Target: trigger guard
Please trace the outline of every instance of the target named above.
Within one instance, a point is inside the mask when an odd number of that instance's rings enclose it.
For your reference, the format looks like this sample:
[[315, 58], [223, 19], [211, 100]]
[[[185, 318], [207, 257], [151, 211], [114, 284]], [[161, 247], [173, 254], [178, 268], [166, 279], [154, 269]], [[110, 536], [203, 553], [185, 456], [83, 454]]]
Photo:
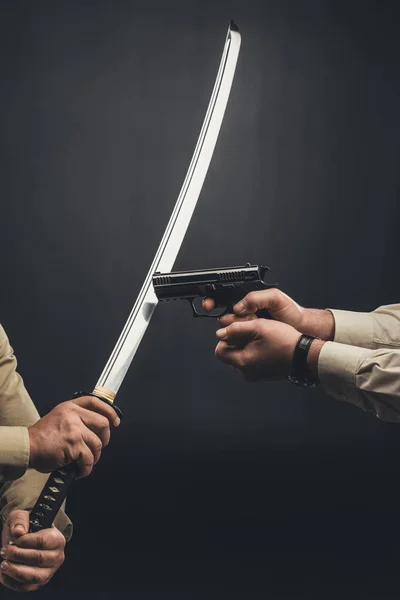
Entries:
[[194, 318], [197, 318], [202, 316], [197, 310], [195, 303], [195, 298], [188, 301], [190, 302], [192, 309], [192, 313]]

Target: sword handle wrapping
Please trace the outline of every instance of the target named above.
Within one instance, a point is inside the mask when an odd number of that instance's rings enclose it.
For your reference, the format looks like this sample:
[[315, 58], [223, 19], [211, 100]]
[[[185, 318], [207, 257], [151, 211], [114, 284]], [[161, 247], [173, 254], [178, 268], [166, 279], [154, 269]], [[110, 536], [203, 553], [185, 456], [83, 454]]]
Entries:
[[[78, 474], [78, 467], [76, 463], [72, 463], [52, 472], [49, 477], [38, 499], [31, 512], [29, 521], [30, 525], [29, 533], [34, 533], [51, 526], [61, 506], [65, 499], [69, 489]], [[72, 397], [75, 398], [85, 395], [89, 395], [94, 396], [112, 406], [116, 411], [119, 417], [123, 416], [120, 409], [108, 398], [99, 395], [96, 390], [92, 393], [78, 392]]]
[[51, 526], [65, 498], [70, 487], [78, 474], [78, 469], [76, 463], [71, 464], [52, 472], [49, 477], [36, 503], [31, 512], [29, 521], [30, 525], [29, 533], [34, 533]]

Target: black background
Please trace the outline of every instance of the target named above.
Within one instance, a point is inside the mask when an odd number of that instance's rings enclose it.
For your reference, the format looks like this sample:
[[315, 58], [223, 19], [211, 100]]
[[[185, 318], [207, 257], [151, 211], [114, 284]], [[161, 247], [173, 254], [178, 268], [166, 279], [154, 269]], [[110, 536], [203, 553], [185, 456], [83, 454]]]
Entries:
[[[398, 251], [399, 199], [399, 12], [396, 1], [182, 1], [0, 1], [1, 78], [0, 145], [1, 227], [0, 316], [19, 359], [19, 369], [41, 414], [82, 387], [93, 388], [120, 332], [156, 250], [186, 172], [210, 96], [229, 20], [233, 17], [241, 27], [243, 41], [234, 86], [210, 170], [175, 268], [202, 268], [251, 262], [269, 264], [283, 289], [305, 306], [367, 310], [399, 300]], [[41, 597], [71, 598], [208, 599], [398, 598], [400, 586], [399, 468], [400, 439], [398, 425], [388, 424], [316, 391], [304, 391], [284, 382], [248, 384], [213, 357], [215, 323], [193, 319], [186, 303], [159, 305], [118, 397], [126, 417], [91, 478], [77, 484], [68, 501], [75, 531], [63, 566]]]

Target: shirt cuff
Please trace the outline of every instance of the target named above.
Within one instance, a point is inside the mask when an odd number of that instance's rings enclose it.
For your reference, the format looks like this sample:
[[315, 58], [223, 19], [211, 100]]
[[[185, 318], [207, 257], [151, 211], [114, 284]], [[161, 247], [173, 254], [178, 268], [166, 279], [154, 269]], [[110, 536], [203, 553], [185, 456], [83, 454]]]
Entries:
[[333, 309], [329, 309], [333, 314], [335, 322], [335, 331], [334, 342], [365, 348], [374, 349], [373, 318], [370, 313], [348, 311]]
[[13, 426], [0, 426], [0, 482], [14, 480], [20, 478], [25, 472], [29, 464], [30, 447], [29, 440], [29, 435], [27, 427]]
[[359, 394], [357, 394], [356, 379], [356, 374], [359, 366], [362, 360], [371, 354], [371, 350], [366, 349], [334, 342], [326, 342], [323, 346], [320, 353], [318, 363], [318, 374], [321, 385], [325, 392], [337, 399], [345, 401], [364, 409], [364, 406]]

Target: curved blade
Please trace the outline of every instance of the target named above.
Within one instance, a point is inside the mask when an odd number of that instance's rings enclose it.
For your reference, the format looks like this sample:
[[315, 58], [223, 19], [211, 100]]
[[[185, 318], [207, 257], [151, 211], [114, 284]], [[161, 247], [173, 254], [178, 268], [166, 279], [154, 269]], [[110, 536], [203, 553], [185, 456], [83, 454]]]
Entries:
[[152, 276], [156, 271], [166, 272], [171, 271], [189, 224], [203, 185], [211, 160], [217, 140], [230, 93], [240, 48], [241, 37], [236, 24], [230, 24], [216, 80], [207, 111], [190, 165], [175, 206], [159, 247], [134, 306], [117, 343], [95, 388], [104, 388], [116, 394], [129, 367], [147, 327], [158, 301], [152, 286]]

